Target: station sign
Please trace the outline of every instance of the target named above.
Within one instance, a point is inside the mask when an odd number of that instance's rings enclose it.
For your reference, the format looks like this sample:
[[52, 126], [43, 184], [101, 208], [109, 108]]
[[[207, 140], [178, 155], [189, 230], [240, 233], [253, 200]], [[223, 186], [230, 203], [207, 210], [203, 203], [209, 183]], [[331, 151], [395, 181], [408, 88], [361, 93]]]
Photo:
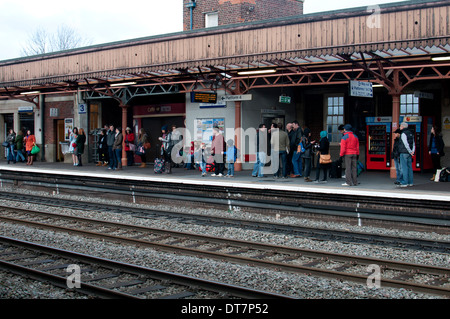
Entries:
[[248, 101], [252, 100], [252, 94], [245, 94], [243, 95], [224, 95], [220, 97], [220, 101], [224, 102], [239, 101]]
[[291, 97], [283, 95], [279, 97], [279, 103], [290, 104], [291, 102]]
[[349, 86], [349, 95], [351, 96], [358, 97], [362, 97], [373, 98], [373, 87], [371, 82], [355, 81], [350, 81]]
[[194, 103], [210, 103], [215, 104], [217, 101], [217, 93], [203, 92], [191, 92], [191, 102]]

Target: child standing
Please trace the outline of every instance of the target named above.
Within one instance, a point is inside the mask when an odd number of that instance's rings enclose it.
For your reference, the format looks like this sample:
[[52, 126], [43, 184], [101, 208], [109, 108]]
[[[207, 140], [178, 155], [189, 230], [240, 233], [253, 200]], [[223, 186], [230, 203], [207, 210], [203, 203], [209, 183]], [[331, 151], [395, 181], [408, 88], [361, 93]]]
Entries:
[[204, 143], [201, 143], [197, 141], [195, 142], [194, 143], [194, 162], [197, 163], [200, 167], [202, 171], [202, 177], [204, 177], [207, 175], [206, 172], [206, 168], [205, 151], [205, 147], [206, 147]]
[[228, 171], [226, 177], [234, 177], [234, 163], [236, 162], [237, 158], [237, 149], [234, 145], [234, 144], [233, 140], [229, 139], [227, 143], [226, 160], [228, 164]]

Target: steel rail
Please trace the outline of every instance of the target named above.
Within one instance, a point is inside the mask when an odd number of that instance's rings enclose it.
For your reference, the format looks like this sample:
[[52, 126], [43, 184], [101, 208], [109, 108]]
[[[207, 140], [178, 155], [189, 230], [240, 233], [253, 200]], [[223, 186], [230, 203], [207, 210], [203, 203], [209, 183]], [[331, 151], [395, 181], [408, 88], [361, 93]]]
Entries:
[[[202, 279], [161, 270], [153, 269], [89, 255], [56, 248], [2, 236], [0, 236], [0, 242], [10, 245], [23, 247], [29, 249], [40, 251], [48, 254], [60, 256], [92, 264], [100, 265], [106, 267], [137, 275], [142, 275], [159, 280], [169, 281], [179, 285], [198, 288], [218, 293], [225, 293], [235, 297], [253, 299], [295, 299], [288, 296], [258, 290], [214, 281]], [[47, 280], [60, 287], [67, 289], [67, 278], [50, 274], [45, 272], [18, 265], [0, 260], [0, 268], [5, 269], [40, 280]], [[120, 298], [143, 299], [133, 295], [82, 282], [81, 287], [72, 290], [78, 292], [91, 294], [93, 293], [104, 298]]]
[[[210, 243], [211, 242], [248, 249], [257, 249], [269, 252], [284, 253], [294, 256], [306, 256], [316, 259], [339, 261], [351, 265], [355, 263], [361, 265], [377, 265], [383, 268], [405, 271], [411, 274], [416, 272], [430, 274], [446, 278], [450, 277], [450, 269], [446, 268], [400, 262], [325, 252], [281, 246], [207, 236], [181, 232], [177, 232], [119, 223], [101, 221], [93, 219], [47, 213], [43, 213], [47, 217], [53, 215], [58, 218], [82, 221], [91, 224], [95, 223], [102, 226], [118, 227], [173, 236], [177, 238], [188, 238]], [[6, 217], [0, 217], [2, 220], [32, 225], [36, 227], [43, 227], [71, 233], [81, 234], [85, 236], [94, 237], [131, 244], [151, 247], [166, 251], [173, 251], [195, 256], [199, 256], [267, 267], [288, 271], [296, 272], [347, 280], [362, 283], [367, 283], [368, 275], [360, 275], [341, 271], [322, 269], [312, 267], [258, 259], [252, 257], [236, 256], [230, 253], [218, 253], [214, 251], [206, 251], [193, 248], [177, 246], [173, 244], [166, 244], [138, 239], [107, 234], [102, 234], [97, 231], [89, 231], [61, 226], [56, 226], [38, 222]], [[450, 296], [450, 288], [407, 282], [383, 277], [382, 281], [384, 285], [397, 288], [403, 288], [440, 295]]]
[[[392, 247], [398, 247], [423, 250], [426, 248], [435, 252], [450, 253], [450, 242], [446, 241], [431, 240], [427, 240], [419, 238], [410, 238], [394, 236], [371, 234], [360, 232], [335, 230], [322, 228], [291, 225], [280, 223], [249, 220], [227, 217], [222, 217], [189, 213], [181, 213], [162, 210], [139, 208], [128, 206], [80, 201], [73, 203], [64, 199], [59, 198], [31, 195], [12, 195], [1, 193], [0, 197], [5, 196], [9, 201], [32, 202], [47, 206], [62, 207], [66, 207], [77, 210], [101, 210], [107, 212], [117, 212], [127, 214], [139, 218], [153, 218], [155, 215], [163, 217], [171, 217], [191, 221], [192, 219], [196, 220], [198, 224], [206, 222], [210, 225], [219, 224], [230, 226], [244, 227], [259, 230], [275, 231], [324, 240], [331, 238], [335, 240], [364, 243], [370, 243], [380, 245], [388, 245]], [[0, 204], [0, 208], [6, 209], [10, 208], [10, 206]]]

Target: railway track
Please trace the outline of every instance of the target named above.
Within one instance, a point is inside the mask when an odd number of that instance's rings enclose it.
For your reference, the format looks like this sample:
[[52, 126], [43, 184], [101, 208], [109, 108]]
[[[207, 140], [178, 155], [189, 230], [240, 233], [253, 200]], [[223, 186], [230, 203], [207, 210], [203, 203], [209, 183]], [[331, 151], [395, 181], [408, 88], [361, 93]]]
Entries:
[[[402, 248], [422, 250], [450, 254], [450, 242], [393, 236], [381, 235], [359, 232], [354, 232], [331, 229], [317, 228], [279, 223], [240, 219], [231, 217], [220, 217], [216, 216], [176, 212], [163, 210], [139, 208], [135, 207], [83, 201], [72, 201], [56, 197], [18, 194], [17, 193], [0, 193], [0, 199], [4, 199], [10, 202], [16, 201], [20, 203], [24, 202], [56, 207], [64, 207], [79, 210], [114, 212], [118, 214], [128, 215], [139, 218], [148, 219], [154, 219], [158, 218], [171, 219], [185, 224], [192, 223], [219, 227], [224, 226], [263, 231], [286, 234], [321, 240], [331, 240], [350, 243], [373, 244], [398, 248]], [[11, 206], [0, 206], [5, 209]]]
[[[225, 298], [274, 299], [290, 299], [287, 296], [211, 281], [194, 278], [164, 271], [146, 268], [87, 255], [54, 248], [0, 236], [0, 269], [8, 271], [42, 281], [50, 282], [55, 286], [100, 298], [149, 299], [188, 299], [208, 298], [221, 299]], [[79, 283], [77, 282], [76, 271], [79, 271]]]
[[380, 280], [381, 285], [450, 297], [450, 269], [445, 268], [354, 256], [265, 244], [206, 236], [189, 233], [178, 232], [78, 217], [26, 210], [15, 208], [2, 211], [1, 220], [12, 223], [21, 223], [34, 227], [44, 228], [112, 241], [141, 246], [151, 247], [155, 249], [182, 254], [191, 255], [278, 269], [285, 271], [328, 277], [368, 284], [368, 279], [372, 278], [371, 269], [379, 270]]
[[24, 173], [5, 170], [0, 170], [0, 178], [2, 184], [25, 189], [42, 190], [57, 194], [85, 194], [85, 196], [100, 197], [107, 199], [119, 199], [136, 203], [146, 203], [150, 201], [170, 203], [178, 202], [184, 205], [199, 206], [241, 207], [251, 212], [271, 214], [278, 213], [285, 215], [330, 220], [342, 220], [360, 223], [379, 225], [388, 225], [392, 224], [415, 230], [432, 230], [438, 232], [447, 232], [450, 225], [450, 217], [447, 203], [438, 200], [418, 199], [411, 198], [406, 201], [400, 198], [390, 197], [380, 197], [368, 195], [353, 195], [309, 192], [305, 191], [300, 193], [292, 190], [274, 190], [268, 189], [260, 190], [238, 186], [216, 185], [212, 187], [207, 185], [169, 181], [164, 182], [135, 180], [131, 178], [117, 180], [108, 176], [83, 176], [33, 172]]

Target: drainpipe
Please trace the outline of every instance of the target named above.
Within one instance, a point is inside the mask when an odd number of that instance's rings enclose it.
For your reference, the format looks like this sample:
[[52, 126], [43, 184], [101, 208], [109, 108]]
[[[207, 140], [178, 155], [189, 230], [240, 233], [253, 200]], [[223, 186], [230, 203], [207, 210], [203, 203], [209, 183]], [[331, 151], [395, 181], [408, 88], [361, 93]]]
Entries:
[[194, 0], [192, 0], [185, 6], [190, 9], [190, 30], [194, 29], [193, 28], [193, 10], [196, 6], [196, 1]]
[[44, 162], [45, 162], [45, 104], [44, 95], [40, 94], [42, 95], [39, 95], [39, 106], [41, 118], [40, 117], [41, 123], [41, 142], [42, 140], [41, 152], [40, 157], [41, 155], [41, 161]]

